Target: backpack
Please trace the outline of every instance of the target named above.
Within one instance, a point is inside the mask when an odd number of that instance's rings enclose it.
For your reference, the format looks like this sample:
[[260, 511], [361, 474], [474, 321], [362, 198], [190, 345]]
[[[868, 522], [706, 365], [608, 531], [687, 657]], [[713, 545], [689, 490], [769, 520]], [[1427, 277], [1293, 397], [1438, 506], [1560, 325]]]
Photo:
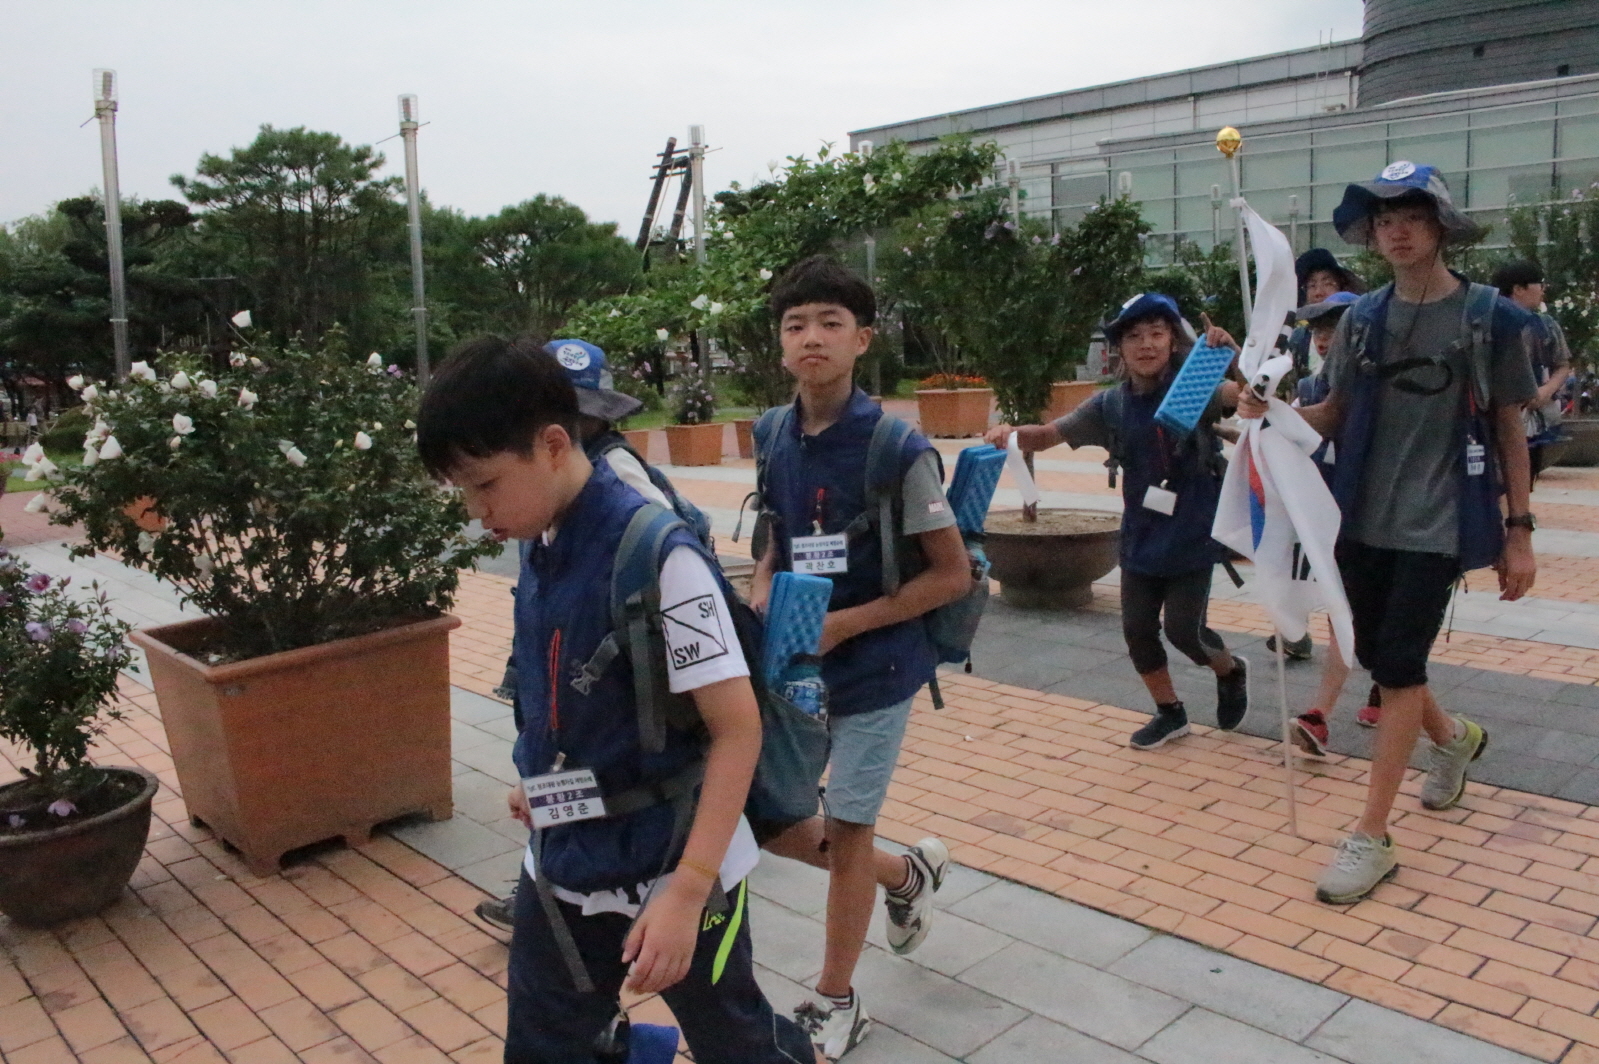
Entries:
[[585, 452], [591, 462], [600, 462], [610, 451], [624, 449], [639, 462], [651, 482], [671, 503], [671, 509], [695, 535], [704, 546], [714, 554], [711, 522], [708, 516], [691, 501], [679, 493], [669, 478], [634, 449], [618, 431], [611, 430], [596, 437], [585, 445]]
[[[928, 568], [919, 544], [903, 533], [903, 502], [900, 457], [913, 428], [906, 422], [884, 412], [873, 429], [864, 466], [867, 507], [843, 531], [851, 537], [876, 529], [882, 562], [882, 590], [884, 597], [896, 594], [902, 584]], [[981, 544], [981, 534], [963, 534], [973, 582], [966, 595], [922, 615], [939, 663], [962, 664], [971, 673], [970, 651], [989, 596], [989, 564]], [[753, 428], [757, 459], [756, 499], [759, 532], [768, 526], [766, 500], [766, 461], [774, 442], [787, 429], [793, 414], [793, 403], [767, 410]], [[945, 708], [936, 676], [930, 682], [930, 693], [936, 710]], [[752, 549], [759, 546], [764, 554], [764, 541], [752, 536]], [[939, 475], [943, 477], [942, 460], [939, 456]]]
[[[1219, 479], [1226, 473], [1227, 461], [1212, 427], [1202, 419], [1195, 429], [1178, 440], [1174, 449], [1174, 459], [1186, 476], [1207, 472]], [[1122, 430], [1125, 406], [1125, 385], [1118, 385], [1103, 393], [1101, 412], [1106, 431], [1108, 485], [1116, 489], [1119, 470], [1127, 460], [1126, 442]]]

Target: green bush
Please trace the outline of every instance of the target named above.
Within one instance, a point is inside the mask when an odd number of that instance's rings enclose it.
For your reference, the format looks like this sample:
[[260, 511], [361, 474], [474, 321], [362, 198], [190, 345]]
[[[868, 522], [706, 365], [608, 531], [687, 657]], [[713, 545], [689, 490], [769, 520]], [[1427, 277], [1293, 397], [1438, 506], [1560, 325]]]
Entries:
[[80, 447], [85, 436], [92, 426], [92, 422], [84, 406], [78, 406], [64, 411], [41, 436], [41, 442], [47, 451], [73, 451]]

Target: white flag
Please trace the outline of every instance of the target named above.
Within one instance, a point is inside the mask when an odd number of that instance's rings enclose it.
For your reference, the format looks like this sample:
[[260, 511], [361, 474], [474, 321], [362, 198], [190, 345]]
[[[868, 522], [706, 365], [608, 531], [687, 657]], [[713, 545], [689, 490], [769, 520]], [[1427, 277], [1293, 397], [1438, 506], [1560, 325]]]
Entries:
[[[1321, 438], [1292, 407], [1272, 396], [1266, 418], [1242, 420], [1242, 432], [1223, 482], [1212, 537], [1254, 561], [1259, 596], [1283, 639], [1293, 641], [1304, 637], [1312, 610], [1326, 608], [1345, 663], [1353, 665], [1353, 625], [1333, 554], [1340, 527], [1340, 511], [1312, 458]], [[1292, 250], [1283, 234], [1244, 204], [1243, 211], [1256, 258], [1258, 290], [1240, 363], [1246, 379], [1263, 395], [1271, 396], [1291, 365], [1291, 358], [1277, 353], [1277, 342], [1297, 294]]]
[[234, 326], [241, 329], [248, 328], [252, 326], [252, 318], [250, 310], [246, 309], [239, 312], [232, 316], [231, 320]]

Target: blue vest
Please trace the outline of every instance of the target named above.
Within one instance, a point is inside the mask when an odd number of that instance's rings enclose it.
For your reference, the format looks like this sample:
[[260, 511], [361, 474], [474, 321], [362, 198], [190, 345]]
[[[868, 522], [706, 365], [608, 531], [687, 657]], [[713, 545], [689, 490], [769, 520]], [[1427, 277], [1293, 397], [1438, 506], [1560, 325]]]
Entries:
[[[559, 752], [566, 754], [564, 768], [593, 768], [604, 796], [671, 779], [703, 756], [703, 738], [691, 731], [668, 727], [662, 753], [644, 753], [637, 719], [632, 670], [626, 655], [619, 655], [586, 693], [571, 683], [612, 628], [609, 604], [613, 561], [627, 522], [646, 501], [601, 462], [566, 512], [552, 544], [533, 543], [525, 550], [515, 605], [514, 657], [519, 664], [517, 689], [526, 722], [512, 751], [516, 767], [523, 778], [550, 772]], [[674, 810], [664, 802], [625, 816], [578, 822], [544, 830], [543, 872], [553, 884], [581, 893], [629, 887], [658, 875], [670, 856]], [[697, 546], [694, 534], [680, 528], [667, 539], [670, 546]]]
[[[831, 577], [834, 583], [829, 611], [858, 606], [882, 596], [882, 560], [878, 534], [861, 519], [867, 512], [865, 463], [872, 432], [883, 412], [857, 387], [836, 422], [815, 436], [802, 436], [803, 417], [798, 398], [787, 430], [773, 441], [766, 472], [769, 496], [764, 503], [776, 516], [772, 530], [778, 568], [790, 568], [792, 536], [811, 535], [818, 516], [824, 534], [836, 534], [857, 525], [849, 541], [848, 572]], [[824, 657], [822, 671], [829, 694], [829, 713], [834, 716], [847, 716], [890, 706], [908, 699], [935, 676], [936, 655], [922, 616], [870, 631], [843, 642]], [[901, 477], [921, 454], [934, 448], [920, 433], [910, 432], [901, 451]]]

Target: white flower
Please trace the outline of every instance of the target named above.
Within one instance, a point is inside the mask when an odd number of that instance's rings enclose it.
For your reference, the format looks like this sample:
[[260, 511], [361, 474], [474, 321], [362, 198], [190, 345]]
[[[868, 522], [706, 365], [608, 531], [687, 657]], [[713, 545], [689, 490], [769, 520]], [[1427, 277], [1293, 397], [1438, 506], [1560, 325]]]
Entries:
[[868, 173], [863, 176], [863, 182], [866, 192], [871, 193], [875, 192], [876, 188], [876, 181], [872, 174]]
[[180, 371], [170, 379], [170, 385], [173, 390], [180, 391], [186, 390], [191, 386], [191, 382], [186, 372]]
[[291, 441], [285, 440], [278, 440], [277, 446], [281, 453], [285, 454], [295, 446]]
[[215, 560], [207, 553], [201, 553], [196, 560], [196, 567], [200, 574], [204, 578], [209, 578], [215, 567]]
[[37, 463], [45, 458], [45, 451], [40, 443], [35, 442], [27, 448], [22, 457], [22, 461], [26, 464], [32, 465]]
[[608, 315], [609, 318], [613, 318], [620, 317], [622, 314], [621, 309], [612, 307]]
[[67, 379], [67, 386], [74, 391], [80, 391], [86, 384], [85, 378], [81, 375], [75, 375]]
[[182, 441], [182, 436], [175, 436], [169, 439], [169, 447], [173, 450], [177, 450], [181, 447]]
[[30, 482], [34, 482], [45, 479], [58, 472], [58, 466], [47, 457], [42, 457], [30, 467], [23, 480]]
[[657, 328], [656, 333], [656, 337], [658, 341], [663, 342], [667, 341], [670, 335], [667, 329], [663, 328]]
[[173, 416], [172, 421], [173, 429], [179, 436], [191, 434], [194, 430], [194, 423], [190, 417], [181, 413]]
[[252, 318], [250, 310], [246, 309], [239, 312], [232, 316], [231, 320], [234, 325], [240, 329], [252, 327]]
[[137, 538], [137, 545], [141, 552], [148, 553], [153, 550], [155, 543], [155, 538], [149, 531], [142, 531]]
[[690, 303], [693, 308], [702, 310], [705, 309], [709, 302], [709, 298], [706, 294], [701, 293]]
[[407, 430], [415, 430], [417, 426], [414, 421], [407, 419], [404, 423], [403, 427]]
[[98, 457], [102, 460], [108, 460], [118, 458], [123, 455], [123, 450], [115, 435], [108, 437], [100, 449]]
[[763, 281], [767, 281], [773, 278], [773, 271], [763, 267], [758, 273], [759, 278]]
[[254, 356], [251, 356], [248, 361], [251, 368], [258, 369], [262, 368], [264, 365], [260, 359]]
[[247, 409], [252, 409], [258, 400], [258, 395], [247, 388], [241, 388], [238, 399], [238, 406]]
[[97, 388], [92, 384], [84, 387], [80, 393], [81, 397], [86, 403], [93, 402], [99, 395]]
[[94, 425], [86, 436], [86, 443], [91, 441], [96, 442], [104, 440], [110, 433], [110, 426], [101, 418], [98, 417]]
[[377, 373], [383, 372], [384, 364], [382, 356], [378, 352], [373, 352], [365, 362], [370, 372]]
[[724, 305], [719, 302], [712, 302], [708, 309], [708, 313], [712, 315], [719, 315], [724, 310]]
[[197, 386], [198, 390], [204, 397], [215, 399], [218, 393], [218, 386], [216, 382], [208, 379], [199, 381]]
[[372, 431], [380, 431], [383, 429], [383, 425], [381, 422], [375, 421], [371, 424]]
[[24, 512], [32, 514], [42, 513], [47, 511], [48, 501], [45, 492], [40, 492], [29, 501], [24, 508]]
[[358, 431], [354, 438], [354, 445], [355, 449], [363, 451], [368, 450], [372, 447], [373, 443], [372, 437], [363, 431]]
[[234, 352], [229, 355], [230, 365], [235, 368], [242, 368], [248, 361], [247, 356], [239, 352]]
[[284, 457], [293, 465], [297, 467], [302, 467], [306, 464], [307, 456], [296, 447], [291, 445], [289, 449], [284, 452]]
[[97, 464], [99, 460], [97, 448], [91, 444], [86, 444], [83, 455], [82, 466], [89, 467]]
[[133, 379], [141, 379], [152, 382], [157, 379], [155, 371], [149, 366], [147, 362], [140, 361], [134, 362], [130, 368], [129, 377]]

